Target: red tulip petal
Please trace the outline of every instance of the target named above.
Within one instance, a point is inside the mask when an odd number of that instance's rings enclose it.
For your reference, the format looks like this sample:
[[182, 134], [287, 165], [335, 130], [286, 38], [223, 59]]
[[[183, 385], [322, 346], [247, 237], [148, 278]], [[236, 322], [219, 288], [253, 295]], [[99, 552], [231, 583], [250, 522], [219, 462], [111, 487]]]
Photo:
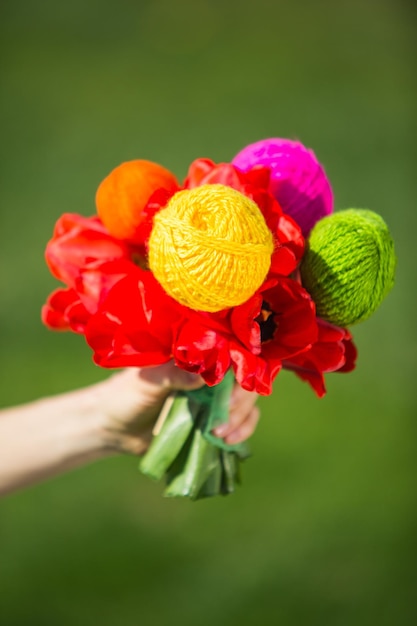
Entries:
[[74, 214], [64, 214], [57, 222], [52, 238], [47, 245], [45, 254], [47, 263], [52, 274], [70, 287], [74, 287], [74, 283], [80, 272], [87, 263], [99, 260], [106, 261], [121, 258], [126, 258], [130, 256], [131, 250], [127, 245], [111, 236], [105, 229], [97, 217], [87, 218]]
[[56, 330], [72, 330], [78, 333], [83, 333], [87, 322], [89, 318], [89, 314], [80, 301], [78, 295], [74, 289], [58, 289], [51, 293], [42, 309], [41, 315], [43, 323], [50, 328]]

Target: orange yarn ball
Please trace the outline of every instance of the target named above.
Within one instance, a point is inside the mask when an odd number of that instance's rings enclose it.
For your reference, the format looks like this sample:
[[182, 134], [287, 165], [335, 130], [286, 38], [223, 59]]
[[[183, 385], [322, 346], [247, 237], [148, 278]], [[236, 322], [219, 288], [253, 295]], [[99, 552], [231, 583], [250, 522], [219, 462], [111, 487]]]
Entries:
[[144, 210], [148, 201], [154, 192], [161, 188], [173, 193], [179, 189], [178, 181], [170, 171], [158, 164], [147, 160], [132, 160], [121, 164], [113, 170], [99, 185], [96, 195], [96, 206], [98, 214], [111, 235], [120, 239], [125, 239], [135, 243], [140, 243], [138, 229], [144, 218]]

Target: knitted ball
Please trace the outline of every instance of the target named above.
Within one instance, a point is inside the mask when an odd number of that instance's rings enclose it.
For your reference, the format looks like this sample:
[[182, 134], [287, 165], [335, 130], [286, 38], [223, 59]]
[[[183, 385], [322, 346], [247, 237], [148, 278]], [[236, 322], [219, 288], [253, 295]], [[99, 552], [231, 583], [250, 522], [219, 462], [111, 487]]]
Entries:
[[318, 316], [337, 325], [345, 326], [365, 320], [375, 311], [393, 286], [396, 263], [394, 244], [387, 226], [380, 216], [370, 210], [348, 209], [327, 217], [317, 223], [311, 233], [306, 253], [301, 266], [302, 283], [315, 302]]
[[149, 242], [149, 266], [156, 278], [168, 294], [183, 305], [197, 310], [213, 312], [238, 305], [246, 301], [263, 282], [269, 270], [273, 248], [273, 238], [257, 205], [250, 199], [232, 188], [219, 184], [208, 184], [191, 190], [180, 191], [172, 197], [165, 208], [155, 215], [154, 224]]
[[234, 157], [232, 163], [237, 167], [245, 172], [258, 165], [265, 166], [271, 168], [270, 190], [281, 206], [284, 212], [291, 216], [298, 224], [306, 238], [316, 222], [333, 211], [333, 196], [331, 186], [323, 168], [312, 151], [308, 149], [301, 143], [285, 139], [273, 138], [259, 141], [247, 146]]
[[152, 194], [159, 189], [165, 189], [171, 194], [179, 189], [178, 182], [172, 173], [157, 163], [144, 160], [134, 160], [123, 163], [111, 171], [109, 175], [99, 185], [96, 195], [96, 205], [99, 216], [109, 232], [116, 238], [129, 240], [134, 243], [142, 243], [139, 228], [144, 218], [144, 210]]

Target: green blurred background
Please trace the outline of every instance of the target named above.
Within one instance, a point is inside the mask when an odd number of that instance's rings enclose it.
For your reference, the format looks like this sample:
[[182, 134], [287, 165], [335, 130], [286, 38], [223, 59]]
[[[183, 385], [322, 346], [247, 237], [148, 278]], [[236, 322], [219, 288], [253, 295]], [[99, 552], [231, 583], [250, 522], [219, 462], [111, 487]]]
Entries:
[[395, 238], [399, 260], [397, 286], [373, 318], [353, 331], [361, 355], [354, 374], [328, 376], [328, 396], [321, 401], [289, 372], [278, 376], [273, 396], [260, 401], [263, 418], [252, 440], [253, 456], [244, 466], [244, 486], [232, 497], [195, 503], [163, 500], [160, 487], [139, 475], [135, 458], [115, 458], [95, 464], [6, 498], [0, 504], [0, 623], [5, 626], [130, 626], [142, 624], [225, 625], [406, 625], [416, 620], [416, 391], [415, 198], [414, 55], [415, 17], [409, 4], [396, 0], [306, 1], [239, 0], [85, 0], [57, 1], [3, 0], [1, 10], [2, 69], [1, 132], [1, 304], [0, 397], [2, 407], [75, 388], [104, 378], [109, 373], [94, 367], [82, 337], [48, 332], [40, 323], [38, 310], [55, 284], [44, 263], [43, 251], [57, 217], [65, 211], [93, 214], [96, 185], [114, 166], [133, 157], [157, 160], [183, 178], [190, 162], [199, 155], [227, 161], [246, 144], [270, 136], [297, 138], [315, 150], [332, 180], [337, 208], [372, 207], [386, 219]]

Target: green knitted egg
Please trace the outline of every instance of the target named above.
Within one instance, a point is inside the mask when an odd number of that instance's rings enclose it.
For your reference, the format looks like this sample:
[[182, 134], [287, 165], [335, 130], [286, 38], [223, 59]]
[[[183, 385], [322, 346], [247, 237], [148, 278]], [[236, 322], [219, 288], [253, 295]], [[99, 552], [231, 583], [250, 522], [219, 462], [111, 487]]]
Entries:
[[306, 252], [300, 269], [303, 285], [315, 302], [318, 316], [336, 325], [345, 326], [364, 321], [375, 311], [394, 284], [396, 261], [393, 241], [387, 226], [379, 215], [369, 210], [361, 209], [347, 209], [333, 214], [320, 220], [313, 229], [310, 235]]

